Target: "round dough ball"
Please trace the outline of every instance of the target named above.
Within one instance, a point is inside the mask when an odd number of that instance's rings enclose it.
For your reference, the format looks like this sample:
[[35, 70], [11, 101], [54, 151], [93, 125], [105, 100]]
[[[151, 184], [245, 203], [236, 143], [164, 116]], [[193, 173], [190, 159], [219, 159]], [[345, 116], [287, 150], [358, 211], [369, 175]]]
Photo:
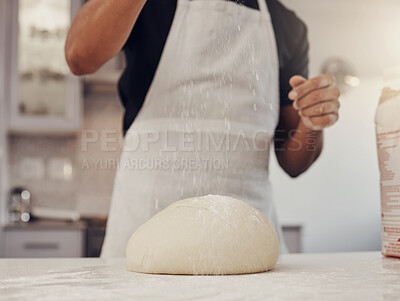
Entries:
[[129, 271], [156, 274], [214, 275], [255, 273], [268, 271], [274, 267], [279, 255], [279, 242], [277, 234], [274, 228], [265, 216], [258, 210], [246, 203], [230, 197], [211, 195], [187, 199], [176, 202], [157, 214], [144, 224], [133, 234], [128, 243], [126, 252], [127, 258], [127, 267]]

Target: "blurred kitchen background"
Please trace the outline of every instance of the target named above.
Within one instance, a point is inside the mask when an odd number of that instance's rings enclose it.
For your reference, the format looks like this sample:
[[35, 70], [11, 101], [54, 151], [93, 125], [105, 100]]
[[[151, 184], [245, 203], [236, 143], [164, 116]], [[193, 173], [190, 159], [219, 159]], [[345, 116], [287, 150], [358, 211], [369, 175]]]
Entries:
[[[64, 58], [63, 49], [65, 37], [72, 17], [82, 4], [82, 0], [0, 0], [0, 257], [65, 257], [98, 256], [104, 234], [104, 228], [109, 208], [115, 168], [119, 155], [123, 109], [118, 98], [116, 84], [124, 63], [123, 55], [119, 55], [95, 74], [84, 78], [76, 78], [69, 74]], [[285, 5], [294, 10], [308, 24], [310, 45], [310, 77], [323, 73], [334, 73], [343, 92], [341, 118], [336, 126], [326, 131], [325, 149], [317, 164], [303, 176], [294, 180], [283, 174], [274, 160], [271, 171], [276, 202], [287, 242], [292, 252], [332, 252], [380, 250], [380, 210], [379, 179], [374, 126], [374, 114], [383, 83], [382, 69], [400, 64], [400, 0], [281, 0]]]

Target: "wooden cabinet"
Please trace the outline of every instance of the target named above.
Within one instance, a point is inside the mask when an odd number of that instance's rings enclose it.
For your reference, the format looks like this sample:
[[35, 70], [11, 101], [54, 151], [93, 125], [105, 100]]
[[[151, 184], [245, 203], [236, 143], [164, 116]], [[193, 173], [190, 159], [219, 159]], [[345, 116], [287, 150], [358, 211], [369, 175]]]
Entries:
[[11, 132], [49, 134], [74, 134], [81, 128], [82, 101], [80, 80], [71, 74], [66, 63], [64, 55], [64, 43], [73, 16], [81, 5], [81, 0], [5, 0], [5, 7], [10, 18], [5, 27], [0, 28], [0, 30], [9, 32], [8, 43], [2, 44], [8, 54], [7, 71], [10, 76], [6, 85], [7, 95], [8, 127]]
[[10, 258], [72, 258], [85, 256], [85, 239], [86, 241], [85, 229], [83, 226], [75, 225], [67, 225], [57, 226], [50, 224], [41, 224], [37, 226], [33, 225], [10, 225], [5, 228], [4, 235], [5, 257]]

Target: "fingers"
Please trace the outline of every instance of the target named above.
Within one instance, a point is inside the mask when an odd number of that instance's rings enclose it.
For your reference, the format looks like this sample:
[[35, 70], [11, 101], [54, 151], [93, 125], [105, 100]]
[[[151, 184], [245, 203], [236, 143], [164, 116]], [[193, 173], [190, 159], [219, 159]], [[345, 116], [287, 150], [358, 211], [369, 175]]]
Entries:
[[298, 110], [304, 110], [304, 109], [319, 103], [331, 100], [336, 100], [338, 99], [340, 95], [340, 91], [336, 86], [332, 85], [332, 86], [323, 89], [319, 89], [311, 92], [302, 98], [299, 99], [294, 102], [294, 108]]
[[296, 110], [298, 110], [303, 122], [306, 127], [315, 131], [319, 131], [332, 125], [337, 122], [339, 115], [338, 113], [340, 106], [338, 99], [340, 95], [340, 90], [335, 85], [335, 78], [330, 75], [321, 75], [307, 81], [304, 77], [298, 76], [293, 76], [289, 82], [293, 89], [289, 94], [289, 98], [294, 101], [293, 106]]
[[321, 102], [312, 106], [310, 106], [301, 110], [300, 111], [300, 115], [303, 117], [315, 117], [328, 114], [337, 114], [339, 110], [340, 106], [340, 104], [338, 100], [331, 100], [333, 101], [329, 101]]
[[319, 131], [330, 126], [331, 126], [337, 122], [339, 118], [338, 114], [337, 114], [331, 113], [333, 114], [329, 114], [321, 116], [305, 118], [304, 117], [303, 121], [306, 126], [307, 127], [315, 131]]
[[321, 75], [319, 76], [314, 78], [306, 81], [298, 86], [294, 87], [292, 91], [289, 94], [289, 99], [293, 100], [297, 100], [302, 98], [304, 97], [308, 94], [315, 90], [327, 87], [332, 85], [336, 82], [334, 76], [330, 75]]
[[307, 80], [307, 79], [301, 76], [297, 75], [295, 76], [294, 76], [290, 79], [289, 83], [292, 88], [294, 88], [306, 82]]

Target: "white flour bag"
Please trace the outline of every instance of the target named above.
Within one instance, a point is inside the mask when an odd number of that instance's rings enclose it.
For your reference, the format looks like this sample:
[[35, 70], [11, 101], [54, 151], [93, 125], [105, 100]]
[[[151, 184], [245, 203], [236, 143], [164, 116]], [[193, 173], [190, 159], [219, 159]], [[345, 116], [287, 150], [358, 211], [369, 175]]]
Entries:
[[385, 79], [385, 87], [382, 92], [375, 118], [377, 141], [380, 175], [382, 223], [382, 253], [386, 256], [391, 256], [400, 257], [400, 66], [385, 71], [384, 75]]

